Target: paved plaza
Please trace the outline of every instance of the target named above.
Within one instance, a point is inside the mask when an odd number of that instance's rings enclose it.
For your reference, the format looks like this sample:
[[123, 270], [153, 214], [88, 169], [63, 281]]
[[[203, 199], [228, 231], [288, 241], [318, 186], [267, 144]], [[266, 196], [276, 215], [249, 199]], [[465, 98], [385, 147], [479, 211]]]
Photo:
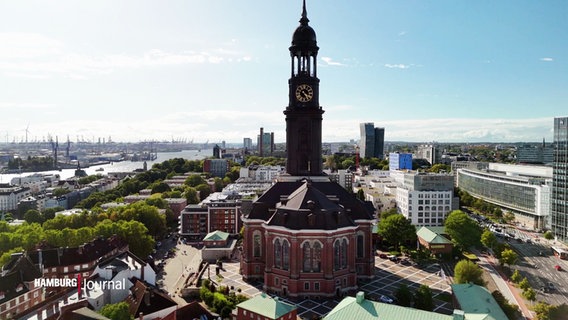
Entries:
[[[406, 266], [376, 257], [376, 278], [360, 286], [360, 290], [365, 292], [368, 298], [377, 301], [381, 294], [392, 297], [401, 284], [406, 284], [413, 293], [421, 284], [428, 285], [432, 291], [435, 305], [434, 312], [446, 314], [452, 314], [453, 308], [451, 301], [451, 274], [452, 266], [433, 264], [424, 267]], [[209, 273], [211, 280], [222, 286], [232, 287], [236, 290], [241, 288], [241, 293], [251, 297], [261, 293], [262, 286], [261, 282], [255, 285], [243, 281], [239, 271], [239, 261], [223, 262], [223, 268], [220, 272], [220, 276], [216, 276], [216, 265], [210, 265]], [[299, 316], [304, 319], [310, 319], [314, 316], [323, 317], [337, 305], [341, 299], [329, 299], [318, 301], [313, 299], [291, 300], [280, 296], [281, 300], [297, 306]], [[207, 270], [204, 274], [205, 279], [208, 275]], [[440, 272], [443, 268], [444, 272]]]

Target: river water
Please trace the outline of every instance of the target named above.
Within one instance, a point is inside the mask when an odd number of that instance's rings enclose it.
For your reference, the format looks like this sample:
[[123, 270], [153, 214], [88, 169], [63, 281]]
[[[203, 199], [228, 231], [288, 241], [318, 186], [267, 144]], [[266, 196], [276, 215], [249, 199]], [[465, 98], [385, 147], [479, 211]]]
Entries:
[[[103, 165], [91, 166], [83, 169], [88, 175], [101, 174], [106, 174], [110, 172], [131, 172], [137, 169], [142, 169], [143, 167], [144, 161], [122, 161]], [[214, 155], [212, 149], [207, 150], [185, 150], [178, 152], [167, 152], [157, 153], [157, 157], [156, 160], [150, 161], [146, 161], [148, 170], [150, 169], [154, 163], [161, 163], [167, 160], [175, 158], [181, 158], [189, 160], [200, 160]], [[75, 173], [75, 169], [64, 169], [60, 171], [56, 170], [39, 172], [26, 172], [19, 174], [0, 174], [0, 183], [10, 183], [12, 178], [29, 176], [35, 173], [52, 174], [59, 174], [61, 179], [64, 180], [73, 177]]]

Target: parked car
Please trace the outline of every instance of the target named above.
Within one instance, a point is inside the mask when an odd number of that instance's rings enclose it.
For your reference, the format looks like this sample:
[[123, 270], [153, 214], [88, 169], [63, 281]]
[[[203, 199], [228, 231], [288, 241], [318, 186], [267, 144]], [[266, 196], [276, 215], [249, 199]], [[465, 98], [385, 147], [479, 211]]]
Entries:
[[547, 283], [547, 288], [550, 290], [555, 290], [555, 287], [553, 283], [552, 282], [548, 282], [550, 283]]
[[391, 304], [394, 302], [394, 299], [391, 298], [387, 296], [383, 295], [381, 295], [379, 299], [380, 302]]
[[560, 265], [555, 265], [555, 267], [554, 268], [558, 271], [562, 271], [562, 269]]
[[383, 259], [387, 259], [388, 258], [386, 254], [382, 253], [378, 255], [380, 256], [379, 257]]

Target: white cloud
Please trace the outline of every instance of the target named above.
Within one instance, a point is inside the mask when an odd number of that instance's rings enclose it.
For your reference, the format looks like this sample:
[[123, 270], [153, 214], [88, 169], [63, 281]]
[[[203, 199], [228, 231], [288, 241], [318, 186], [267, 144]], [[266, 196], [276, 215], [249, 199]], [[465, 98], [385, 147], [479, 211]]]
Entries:
[[11, 109], [15, 108], [18, 109], [46, 109], [51, 108], [55, 106], [56, 105], [48, 103], [44, 103], [18, 102], [20, 103], [12, 102], [0, 102], [0, 109]]
[[218, 48], [208, 51], [196, 51], [188, 50], [180, 52], [169, 52], [165, 50], [155, 49], [136, 55], [118, 54], [110, 54], [92, 55], [67, 51], [59, 41], [38, 34], [18, 33], [0, 33], [0, 70], [4, 70], [4, 75], [11, 77], [24, 77], [47, 78], [51, 75], [60, 75], [74, 79], [82, 79], [95, 75], [109, 74], [123, 68], [137, 68], [161, 66], [173, 66], [195, 64], [216, 64], [232, 62], [252, 61], [251, 57], [236, 50], [230, 50], [223, 48]]
[[399, 64], [385, 64], [384, 66], [387, 68], [402, 69], [406, 69], [410, 68], [411, 65]]
[[[88, 138], [111, 135], [114, 141], [168, 140], [174, 137], [192, 139], [196, 142], [242, 142], [243, 137], [256, 138], [262, 126], [266, 132], [274, 132], [276, 142], [285, 142], [286, 133], [281, 111], [267, 112], [244, 111], [233, 109], [223, 109], [161, 114], [152, 119], [133, 119], [126, 125], [119, 119], [93, 120], [85, 119], [78, 122], [73, 119], [68, 120], [56, 117], [47, 122], [40, 123], [32, 122], [33, 132], [49, 132], [53, 136], [63, 137], [81, 135]], [[515, 119], [474, 119], [468, 118], [388, 120], [374, 121], [368, 118], [354, 119], [328, 117], [324, 116], [322, 132], [324, 142], [346, 142], [360, 139], [359, 124], [363, 122], [374, 122], [375, 126], [385, 128], [385, 141], [429, 142], [434, 141], [443, 142], [540, 142], [544, 137], [547, 141], [552, 142], [553, 118]], [[14, 123], [14, 121], [3, 123], [0, 119], [0, 127], [11, 136], [22, 135], [22, 130], [26, 122]], [[48, 104], [24, 104], [0, 103], [0, 109], [17, 107], [38, 108], [45, 108], [53, 106]]]
[[58, 40], [47, 37], [40, 34], [30, 33], [4, 32], [6, 33], [0, 33], [0, 59], [24, 59], [40, 57], [50, 55], [56, 55], [61, 53], [62, 44]]
[[321, 57], [321, 60], [327, 64], [327, 65], [334, 66], [345, 66], [345, 64], [335, 61], [332, 58], [328, 57]]
[[404, 36], [408, 33], [406, 31], [402, 31], [398, 33], [398, 36]]
[[549, 62], [555, 61], [553, 60], [555, 59], [548, 57], [543, 57], [545, 58], [541, 58], [540, 61]]
[[[425, 142], [432, 141], [445, 142], [533, 142], [540, 141], [544, 138], [550, 142], [552, 137], [553, 118], [517, 119], [482, 119], [460, 118], [450, 118], [448, 119], [413, 119], [390, 121], [374, 121], [376, 127], [385, 127], [385, 141]], [[348, 119], [324, 119], [323, 128], [324, 141], [348, 141], [352, 139], [359, 140], [359, 122], [374, 122], [369, 119], [360, 120]]]

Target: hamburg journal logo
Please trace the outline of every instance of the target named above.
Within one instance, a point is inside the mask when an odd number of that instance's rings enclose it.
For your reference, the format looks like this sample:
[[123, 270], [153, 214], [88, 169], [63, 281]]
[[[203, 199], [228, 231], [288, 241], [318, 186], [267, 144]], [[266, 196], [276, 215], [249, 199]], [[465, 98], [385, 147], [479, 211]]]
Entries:
[[53, 288], [77, 288], [78, 295], [81, 296], [82, 290], [121, 290], [126, 289], [126, 282], [124, 278], [120, 280], [102, 280], [82, 279], [81, 275], [78, 275], [77, 278], [38, 278], [34, 279], [34, 287]]

